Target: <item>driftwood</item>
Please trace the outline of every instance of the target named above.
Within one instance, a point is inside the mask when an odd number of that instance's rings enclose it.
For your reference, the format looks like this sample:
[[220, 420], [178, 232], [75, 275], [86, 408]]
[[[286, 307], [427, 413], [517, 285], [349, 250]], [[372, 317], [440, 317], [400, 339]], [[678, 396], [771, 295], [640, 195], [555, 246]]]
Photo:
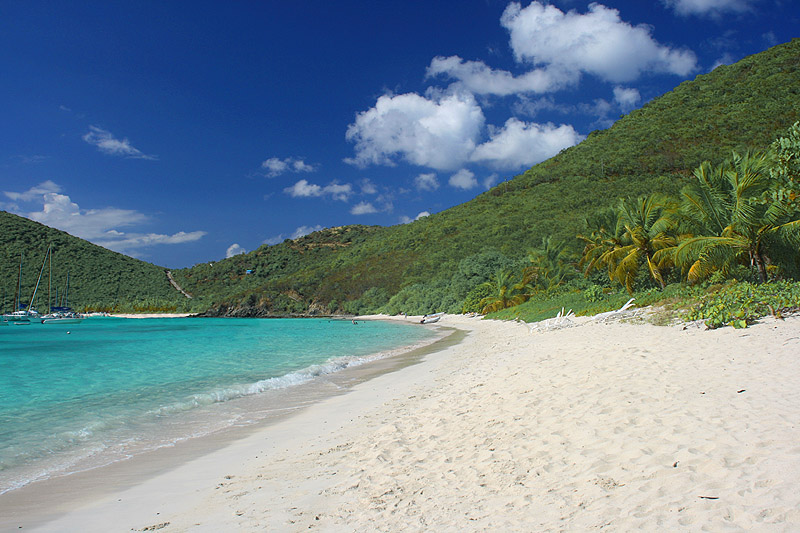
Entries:
[[555, 317], [531, 324], [524, 323], [530, 333], [537, 332], [545, 332], [572, 327], [578, 325], [569, 318], [575, 316], [571, 309], [566, 314], [563, 307], [560, 312]]
[[628, 310], [633, 304], [635, 298], [631, 298], [628, 302], [619, 309], [618, 310], [602, 313], [595, 315], [592, 319], [593, 322], [605, 322], [609, 320], [619, 318], [626, 315]]

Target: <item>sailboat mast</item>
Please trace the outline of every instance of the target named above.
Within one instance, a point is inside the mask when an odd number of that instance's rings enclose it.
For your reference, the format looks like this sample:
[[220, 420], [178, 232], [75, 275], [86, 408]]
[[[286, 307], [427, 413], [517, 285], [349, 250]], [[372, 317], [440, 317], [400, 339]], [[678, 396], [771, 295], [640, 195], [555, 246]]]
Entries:
[[49, 245], [40, 271], [40, 272], [30, 303], [28, 307], [28, 311], [31, 311], [35, 298], [41, 279], [47, 259], [50, 253], [50, 247]]
[[52, 253], [51, 251], [49, 264], [48, 287], [48, 301], [47, 306], [48, 312], [52, 312], [52, 297], [51, 293], [52, 289]]
[[19, 311], [19, 306], [21, 291], [21, 275], [23, 259], [24, 256], [22, 252], [20, 255], [20, 260], [18, 276], [18, 282], [15, 294], [14, 301], [14, 311]]

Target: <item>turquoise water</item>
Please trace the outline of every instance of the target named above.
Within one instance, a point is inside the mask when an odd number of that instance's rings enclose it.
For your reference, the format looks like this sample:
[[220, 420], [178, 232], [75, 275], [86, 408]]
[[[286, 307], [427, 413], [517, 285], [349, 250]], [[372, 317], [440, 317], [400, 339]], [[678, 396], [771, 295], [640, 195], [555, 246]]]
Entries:
[[49, 476], [86, 469], [188, 438], [259, 419], [249, 412], [245, 399], [261, 399], [257, 410], [269, 412], [271, 402], [280, 405], [280, 395], [298, 385], [322, 379], [339, 370], [387, 355], [397, 348], [429, 342], [435, 333], [422, 327], [379, 321], [360, 322], [320, 319], [142, 319], [90, 318], [79, 324], [55, 324], [3, 327], [0, 331], [0, 493]]

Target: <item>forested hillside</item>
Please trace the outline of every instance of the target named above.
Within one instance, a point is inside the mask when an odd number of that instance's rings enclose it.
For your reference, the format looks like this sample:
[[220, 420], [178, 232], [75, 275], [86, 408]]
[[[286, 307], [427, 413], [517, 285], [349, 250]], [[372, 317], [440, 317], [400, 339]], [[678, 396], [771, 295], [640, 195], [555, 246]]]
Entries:
[[28, 304], [32, 296], [48, 246], [52, 246], [52, 281], [48, 279], [50, 272], [49, 262], [45, 269], [34, 307], [42, 311], [47, 310], [48, 286], [54, 303], [57, 290], [60, 300], [64, 295], [69, 272], [69, 305], [76, 309], [137, 308], [167, 309], [185, 305], [184, 298], [169, 283], [163, 268], [111, 251], [60, 231], [0, 210], [0, 310], [12, 311], [20, 263], [22, 258], [21, 303]]
[[688, 183], [693, 170], [705, 160], [717, 162], [730, 157], [733, 150], [764, 149], [800, 118], [800, 38], [688, 81], [624, 117], [607, 130], [594, 132], [584, 141], [466, 203], [409, 224], [385, 228], [354, 227], [322, 232], [209, 265], [201, 265], [176, 273], [181, 283], [194, 292], [218, 300], [217, 314], [264, 314], [290, 312], [347, 310], [354, 312], [381, 308], [390, 311], [458, 310], [469, 293], [499, 269], [526, 264], [528, 253], [542, 247], [544, 239], [562, 243], [575, 253], [582, 246], [575, 236], [585, 229], [585, 216], [618, 203], [620, 199], [656, 192], [675, 195]]

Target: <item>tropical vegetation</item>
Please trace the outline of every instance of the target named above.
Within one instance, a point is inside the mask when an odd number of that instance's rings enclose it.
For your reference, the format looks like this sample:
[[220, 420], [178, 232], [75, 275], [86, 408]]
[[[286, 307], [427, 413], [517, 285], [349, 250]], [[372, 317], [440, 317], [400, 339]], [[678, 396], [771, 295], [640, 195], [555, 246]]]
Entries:
[[700, 298], [699, 292], [737, 279], [761, 285], [800, 278], [797, 213], [800, 202], [800, 38], [730, 65], [724, 65], [681, 85], [617, 121], [611, 128], [590, 133], [583, 142], [460, 205], [407, 224], [390, 227], [354, 226], [331, 228], [229, 258], [171, 271], [174, 279], [193, 297], [189, 300], [170, 286], [163, 268], [119, 255], [7, 213], [0, 213], [0, 276], [8, 302], [15, 283], [20, 254], [24, 254], [23, 293], [32, 291], [38, 262], [51, 242], [55, 248], [54, 278], [71, 273], [71, 300], [84, 307], [205, 311], [220, 316], [277, 316], [375, 312], [420, 314], [434, 312], [493, 312], [505, 316], [537, 317], [530, 309], [552, 312], [557, 301], [573, 302], [587, 312], [619, 306], [632, 295], [650, 302], [676, 291], [690, 300]]

